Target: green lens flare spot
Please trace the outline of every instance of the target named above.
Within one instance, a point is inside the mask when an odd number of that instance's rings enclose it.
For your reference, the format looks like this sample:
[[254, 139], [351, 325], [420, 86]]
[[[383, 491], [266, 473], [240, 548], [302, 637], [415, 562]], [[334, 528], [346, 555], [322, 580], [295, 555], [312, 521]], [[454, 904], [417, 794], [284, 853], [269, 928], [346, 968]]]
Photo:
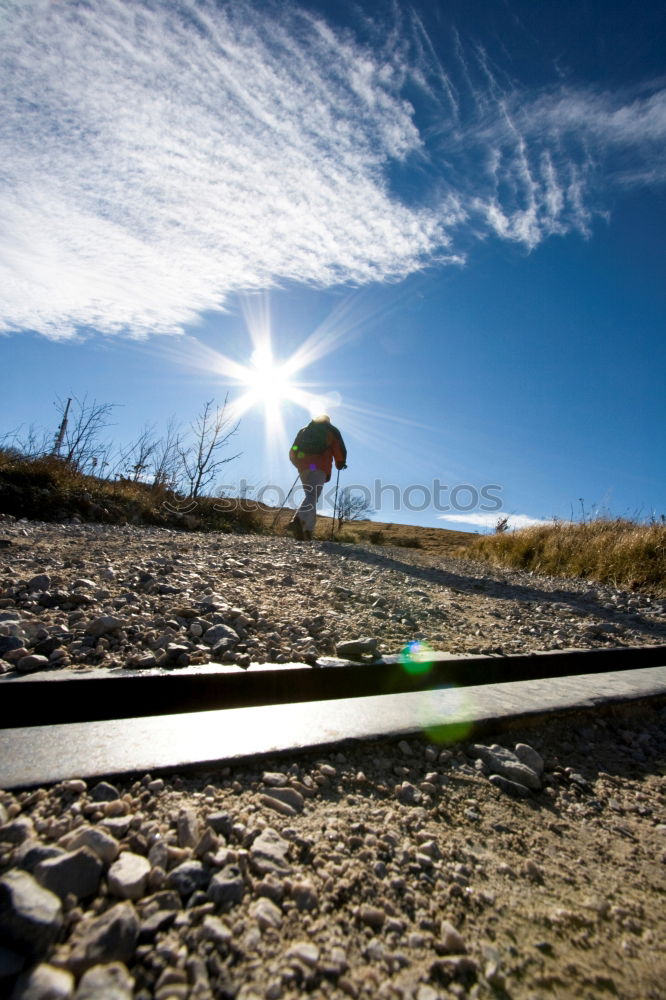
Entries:
[[414, 676], [419, 676], [427, 673], [432, 669], [433, 663], [432, 658], [433, 650], [427, 643], [421, 642], [415, 640], [407, 644], [400, 653], [400, 664], [407, 674]]

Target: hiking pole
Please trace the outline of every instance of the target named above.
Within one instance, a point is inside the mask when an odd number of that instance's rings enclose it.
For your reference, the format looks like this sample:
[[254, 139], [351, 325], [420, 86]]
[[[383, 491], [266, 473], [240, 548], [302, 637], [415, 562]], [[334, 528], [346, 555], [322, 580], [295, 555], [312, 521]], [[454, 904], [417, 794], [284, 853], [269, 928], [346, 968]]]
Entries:
[[340, 475], [340, 471], [338, 468], [337, 472], [336, 483], [335, 496], [334, 509], [332, 523], [330, 539], [331, 541], [333, 538], [337, 508], [338, 490], [339, 481]]
[[275, 529], [277, 522], [281, 514], [285, 508], [288, 500], [292, 493], [300, 477], [300, 473], [298, 473], [291, 487], [286, 496], [282, 505], [277, 512], [274, 518], [271, 526], [271, 530]]

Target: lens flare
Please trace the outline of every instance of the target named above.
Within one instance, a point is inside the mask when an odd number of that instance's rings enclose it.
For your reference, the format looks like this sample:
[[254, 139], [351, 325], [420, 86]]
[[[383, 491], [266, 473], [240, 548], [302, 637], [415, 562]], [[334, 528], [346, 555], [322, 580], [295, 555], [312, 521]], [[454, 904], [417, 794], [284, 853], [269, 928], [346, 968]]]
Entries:
[[433, 665], [433, 661], [432, 657], [433, 651], [428, 643], [415, 640], [408, 643], [402, 650], [400, 654], [400, 664], [407, 674], [414, 676], [419, 676], [429, 673]]

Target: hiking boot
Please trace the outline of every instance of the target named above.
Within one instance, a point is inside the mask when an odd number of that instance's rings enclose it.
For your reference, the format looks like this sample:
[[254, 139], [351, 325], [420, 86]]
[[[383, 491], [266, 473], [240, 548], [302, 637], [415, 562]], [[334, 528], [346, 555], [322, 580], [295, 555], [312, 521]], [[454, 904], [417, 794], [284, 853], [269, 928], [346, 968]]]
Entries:
[[313, 535], [312, 531], [304, 529], [302, 534], [303, 540], [308, 541], [312, 541]]
[[302, 541], [304, 538], [304, 533], [300, 519], [296, 517], [286, 525], [286, 531], [292, 534], [295, 539]]

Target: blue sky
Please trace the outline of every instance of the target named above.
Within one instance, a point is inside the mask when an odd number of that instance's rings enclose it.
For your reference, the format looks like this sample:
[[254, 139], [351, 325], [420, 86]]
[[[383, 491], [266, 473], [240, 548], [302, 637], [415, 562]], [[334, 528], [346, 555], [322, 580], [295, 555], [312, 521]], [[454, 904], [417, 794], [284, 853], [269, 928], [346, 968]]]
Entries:
[[[33, 423], [55, 430], [54, 397], [75, 394], [117, 404], [109, 436], [126, 443], [148, 422], [160, 431], [172, 415], [185, 427], [207, 398], [246, 404], [252, 353], [270, 340], [274, 362], [300, 361], [280, 399], [278, 369], [269, 380], [271, 404], [245, 407], [232, 449], [243, 453], [220, 477], [232, 492], [243, 480], [257, 489], [292, 484], [285, 446], [312, 409], [327, 408], [347, 439], [350, 466], [340, 482], [384, 490], [379, 519], [484, 530], [498, 518], [497, 510], [483, 510], [483, 487], [490, 487], [514, 525], [595, 507], [640, 517], [666, 511], [664, 436], [666, 185], [666, 18], [662, 4], [497, 2], [298, 4], [195, 2], [0, 0], [0, 40], [5, 56], [0, 92], [0, 349], [3, 362], [0, 433]], [[398, 491], [401, 509], [394, 510], [389, 485]]]

